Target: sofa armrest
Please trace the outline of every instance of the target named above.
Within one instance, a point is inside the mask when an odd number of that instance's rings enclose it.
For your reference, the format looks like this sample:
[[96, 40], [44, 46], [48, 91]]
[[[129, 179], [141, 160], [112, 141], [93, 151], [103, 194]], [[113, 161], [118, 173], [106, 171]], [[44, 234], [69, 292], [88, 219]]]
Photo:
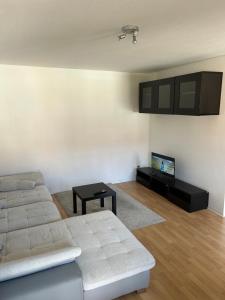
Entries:
[[81, 249], [75, 246], [67, 245], [68, 246], [61, 247], [55, 250], [48, 251], [44, 253], [27, 257], [6, 262], [0, 262], [0, 282], [26, 275], [34, 273], [40, 271], [75, 261], [75, 258], [81, 254]]

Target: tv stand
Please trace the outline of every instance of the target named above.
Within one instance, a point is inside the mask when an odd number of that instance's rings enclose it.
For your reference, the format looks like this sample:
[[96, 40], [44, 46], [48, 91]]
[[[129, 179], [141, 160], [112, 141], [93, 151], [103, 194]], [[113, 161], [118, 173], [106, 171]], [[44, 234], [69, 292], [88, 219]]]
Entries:
[[137, 168], [136, 181], [142, 184], [148, 188], [153, 190], [166, 198], [170, 201], [179, 206], [185, 210], [189, 212], [193, 212], [199, 210], [208, 208], [208, 199], [209, 195], [207, 191], [185, 182], [178, 179], [171, 179], [164, 176], [158, 176], [151, 167], [146, 167], [144, 168]]

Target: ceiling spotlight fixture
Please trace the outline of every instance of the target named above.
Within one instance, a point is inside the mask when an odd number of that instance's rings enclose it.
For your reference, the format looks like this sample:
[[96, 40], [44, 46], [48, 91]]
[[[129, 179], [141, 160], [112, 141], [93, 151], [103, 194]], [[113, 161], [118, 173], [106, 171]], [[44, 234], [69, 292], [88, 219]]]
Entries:
[[128, 34], [131, 34], [132, 36], [132, 40], [135, 45], [137, 42], [137, 36], [139, 31], [139, 27], [135, 25], [126, 25], [121, 28], [122, 33], [119, 35], [118, 36], [119, 40], [125, 39]]

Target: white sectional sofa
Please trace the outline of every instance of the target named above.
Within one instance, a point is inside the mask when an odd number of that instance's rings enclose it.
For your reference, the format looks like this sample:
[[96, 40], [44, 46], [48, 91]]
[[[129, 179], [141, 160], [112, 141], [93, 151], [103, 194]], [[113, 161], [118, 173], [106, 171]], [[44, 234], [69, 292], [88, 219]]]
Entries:
[[[4, 300], [36, 300], [41, 299], [70, 300], [109, 300], [134, 291], [148, 287], [150, 271], [155, 265], [155, 259], [111, 211], [105, 211], [61, 220], [58, 212], [44, 183], [41, 173], [26, 173], [3, 178], [2, 183], [0, 178], [0, 190], [7, 190], [7, 181], [10, 177], [14, 181], [10, 188], [23, 186], [18, 180], [35, 182], [32, 189], [13, 191], [0, 191], [0, 217], [0, 261], [0, 294]], [[24, 187], [32, 187], [31, 183], [25, 182]], [[40, 197], [38, 201], [38, 192]]]

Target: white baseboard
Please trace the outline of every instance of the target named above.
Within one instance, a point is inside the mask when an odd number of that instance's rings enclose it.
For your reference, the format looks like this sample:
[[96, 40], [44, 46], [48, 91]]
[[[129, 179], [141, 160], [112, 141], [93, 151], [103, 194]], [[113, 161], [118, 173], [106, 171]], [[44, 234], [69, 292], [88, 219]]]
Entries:
[[207, 209], [218, 215], [224, 218], [225, 216], [219, 212], [211, 208], [209, 208]]

